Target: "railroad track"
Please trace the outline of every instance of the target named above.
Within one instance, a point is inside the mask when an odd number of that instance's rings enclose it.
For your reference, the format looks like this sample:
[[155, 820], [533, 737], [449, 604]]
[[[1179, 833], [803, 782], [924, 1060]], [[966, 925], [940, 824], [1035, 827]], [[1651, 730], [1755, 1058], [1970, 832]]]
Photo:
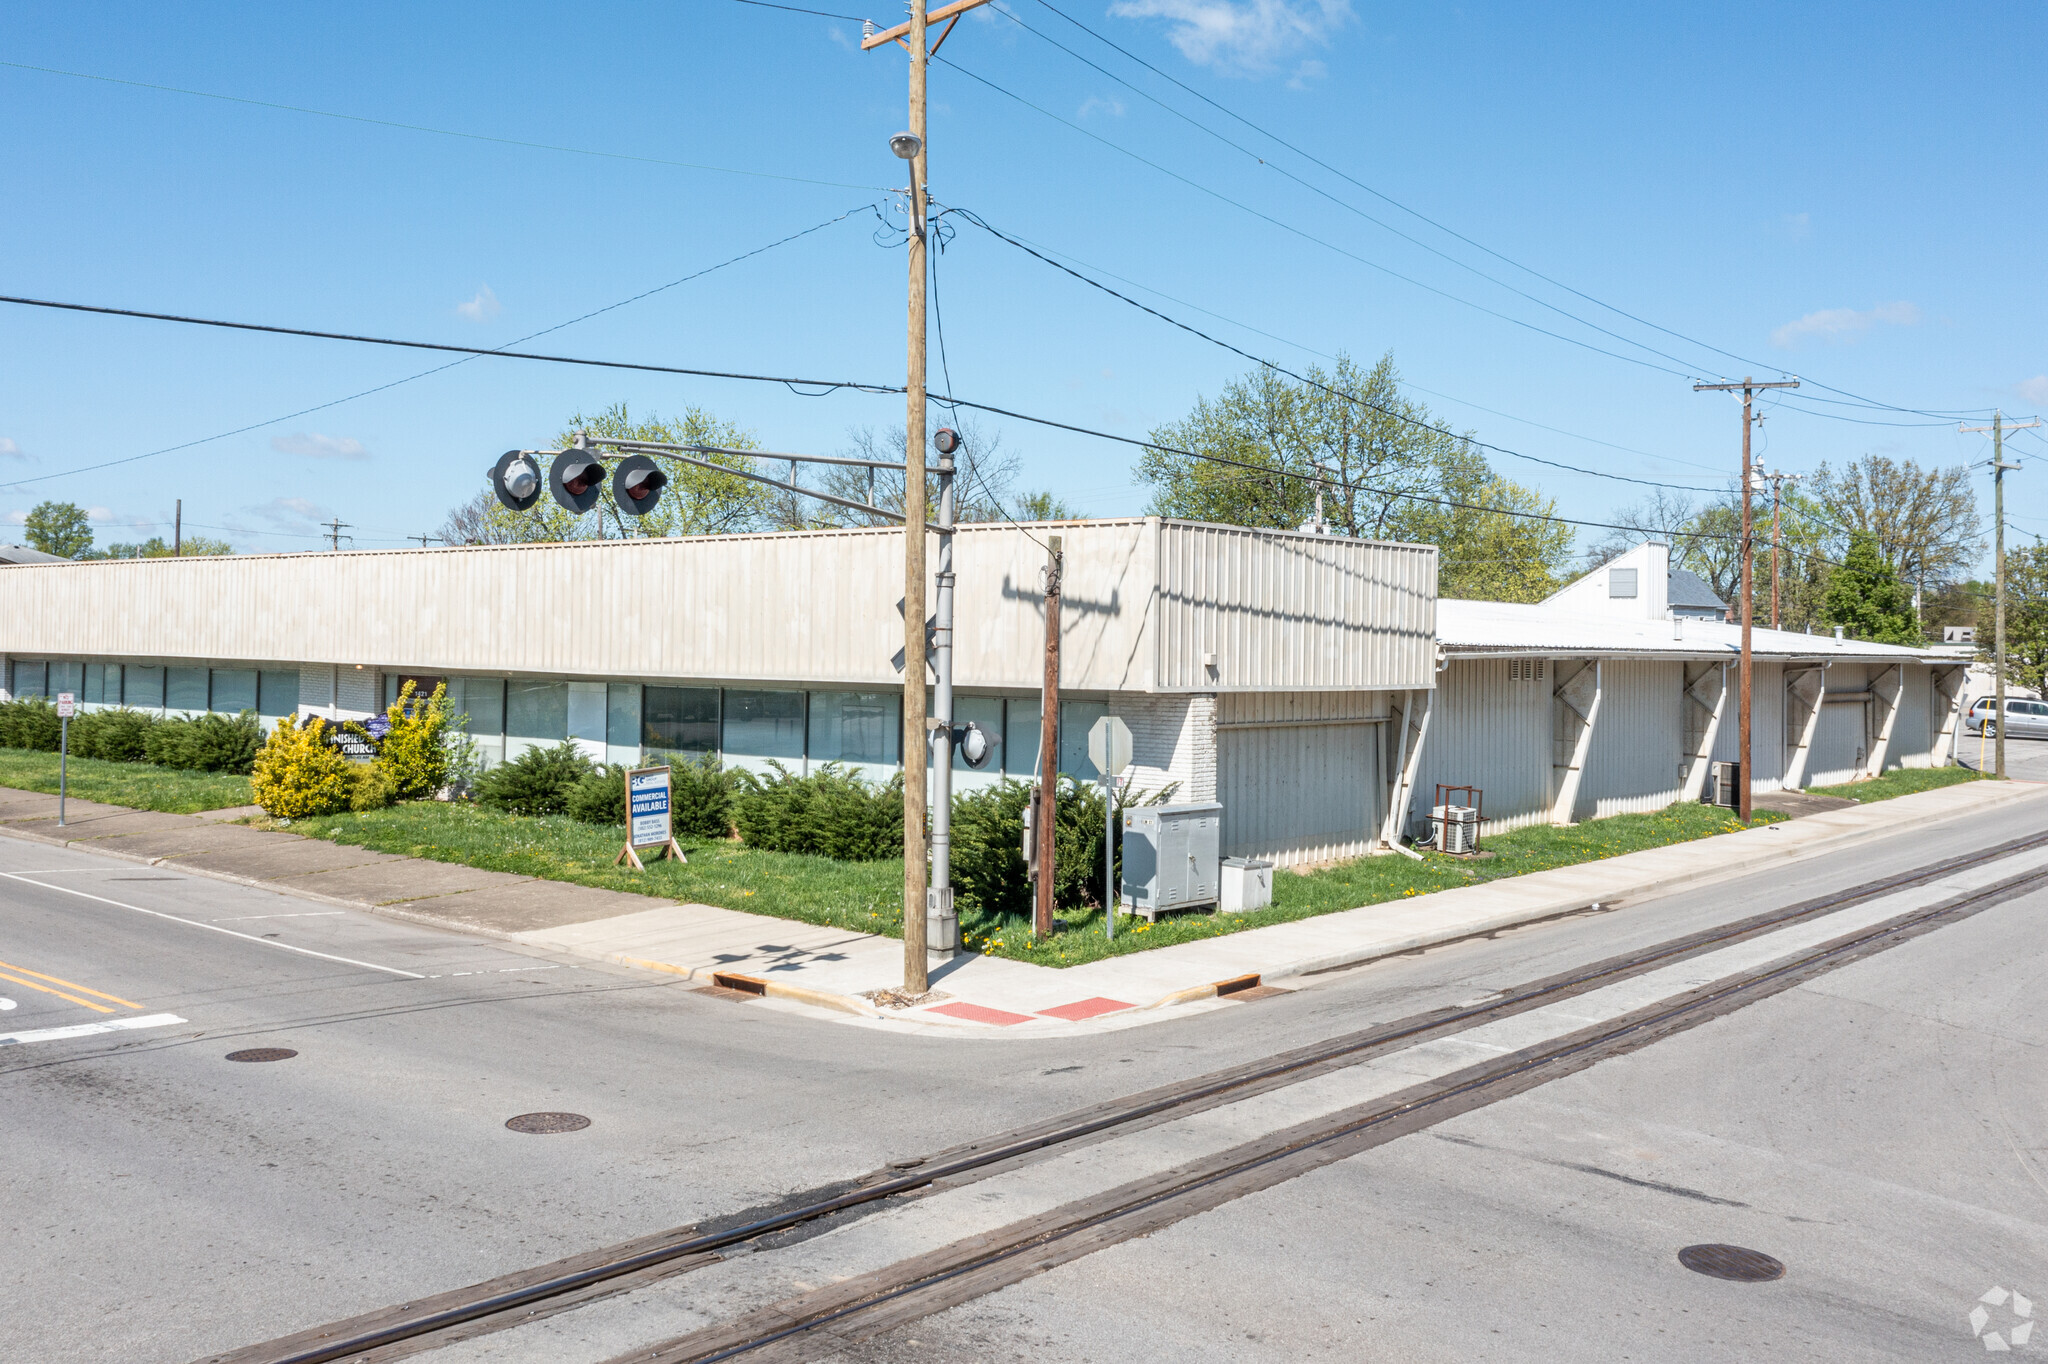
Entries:
[[[1762, 967], [1670, 997], [1641, 1010], [1225, 1151], [1181, 1169], [1107, 1191], [1012, 1225], [620, 1357], [613, 1364], [706, 1364], [729, 1359], [789, 1358], [911, 1320], [1542, 1083], [1733, 1010], [1817, 974], [2048, 884], [2047, 864], [1841, 936]], [[709, 1227], [690, 1226], [208, 1358], [200, 1364], [372, 1364], [516, 1325], [713, 1263], [759, 1243], [1022, 1166], [1060, 1150], [1118, 1136], [1358, 1064], [1376, 1055], [1559, 1002], [1674, 963], [2048, 845], [2046, 834], [2017, 839], [1536, 981], [1491, 1000], [1391, 1022], [885, 1168], [786, 1206]]]

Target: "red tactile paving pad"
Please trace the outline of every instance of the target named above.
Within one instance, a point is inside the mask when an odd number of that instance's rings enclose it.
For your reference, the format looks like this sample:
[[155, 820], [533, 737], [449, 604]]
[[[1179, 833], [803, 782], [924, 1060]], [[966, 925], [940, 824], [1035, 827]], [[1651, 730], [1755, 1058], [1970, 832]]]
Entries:
[[963, 1002], [952, 1002], [931, 1007], [926, 1012], [943, 1014], [975, 1022], [1006, 1026], [1032, 1021], [1031, 1016], [1018, 1014]]
[[1069, 1021], [1079, 1021], [1106, 1014], [1132, 1009], [1135, 1005], [1105, 997], [1095, 997], [1088, 999], [1040, 1011], [1042, 1015]]

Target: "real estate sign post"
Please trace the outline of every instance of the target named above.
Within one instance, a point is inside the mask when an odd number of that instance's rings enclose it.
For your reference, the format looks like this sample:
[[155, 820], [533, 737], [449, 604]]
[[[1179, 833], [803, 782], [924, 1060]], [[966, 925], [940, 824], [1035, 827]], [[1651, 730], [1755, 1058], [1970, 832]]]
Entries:
[[653, 858], [671, 857], [686, 863], [687, 858], [673, 838], [672, 815], [672, 768], [664, 765], [630, 770], [626, 776], [628, 839], [614, 865], [627, 862], [636, 870], [646, 870], [639, 850], [654, 849]]

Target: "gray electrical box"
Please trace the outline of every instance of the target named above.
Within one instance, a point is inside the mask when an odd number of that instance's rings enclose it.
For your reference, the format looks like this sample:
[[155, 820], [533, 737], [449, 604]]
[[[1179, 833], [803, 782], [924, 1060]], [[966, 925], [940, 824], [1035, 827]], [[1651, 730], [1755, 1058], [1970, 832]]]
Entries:
[[1221, 804], [1212, 802], [1126, 808], [1125, 813], [1121, 894], [1126, 912], [1140, 914], [1154, 921], [1161, 912], [1215, 904], [1218, 898]]

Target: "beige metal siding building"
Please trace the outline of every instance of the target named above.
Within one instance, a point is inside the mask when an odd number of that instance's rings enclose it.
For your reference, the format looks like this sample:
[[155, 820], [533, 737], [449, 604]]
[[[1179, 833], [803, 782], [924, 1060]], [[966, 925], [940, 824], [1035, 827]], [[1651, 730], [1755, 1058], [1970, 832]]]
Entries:
[[[87, 704], [174, 710], [239, 709], [361, 718], [385, 705], [404, 677], [446, 684], [489, 758], [568, 738], [597, 760], [635, 763], [651, 753], [715, 753], [734, 766], [848, 764], [880, 777], [900, 763], [901, 536], [896, 530], [857, 530], [411, 550], [0, 566], [0, 652], [11, 692], [78, 691]], [[1294, 861], [1366, 852], [1387, 802], [1379, 738], [1393, 695], [1434, 686], [1435, 548], [1141, 518], [1046, 525], [961, 527], [956, 537], [956, 720], [978, 720], [1004, 736], [998, 773], [959, 773], [959, 786], [1033, 772], [1038, 748], [1046, 537], [1064, 538], [1061, 768], [1087, 779], [1086, 728], [1101, 714], [1121, 715], [1134, 731], [1138, 789], [1177, 783], [1182, 799], [1226, 799], [1225, 852]]]

